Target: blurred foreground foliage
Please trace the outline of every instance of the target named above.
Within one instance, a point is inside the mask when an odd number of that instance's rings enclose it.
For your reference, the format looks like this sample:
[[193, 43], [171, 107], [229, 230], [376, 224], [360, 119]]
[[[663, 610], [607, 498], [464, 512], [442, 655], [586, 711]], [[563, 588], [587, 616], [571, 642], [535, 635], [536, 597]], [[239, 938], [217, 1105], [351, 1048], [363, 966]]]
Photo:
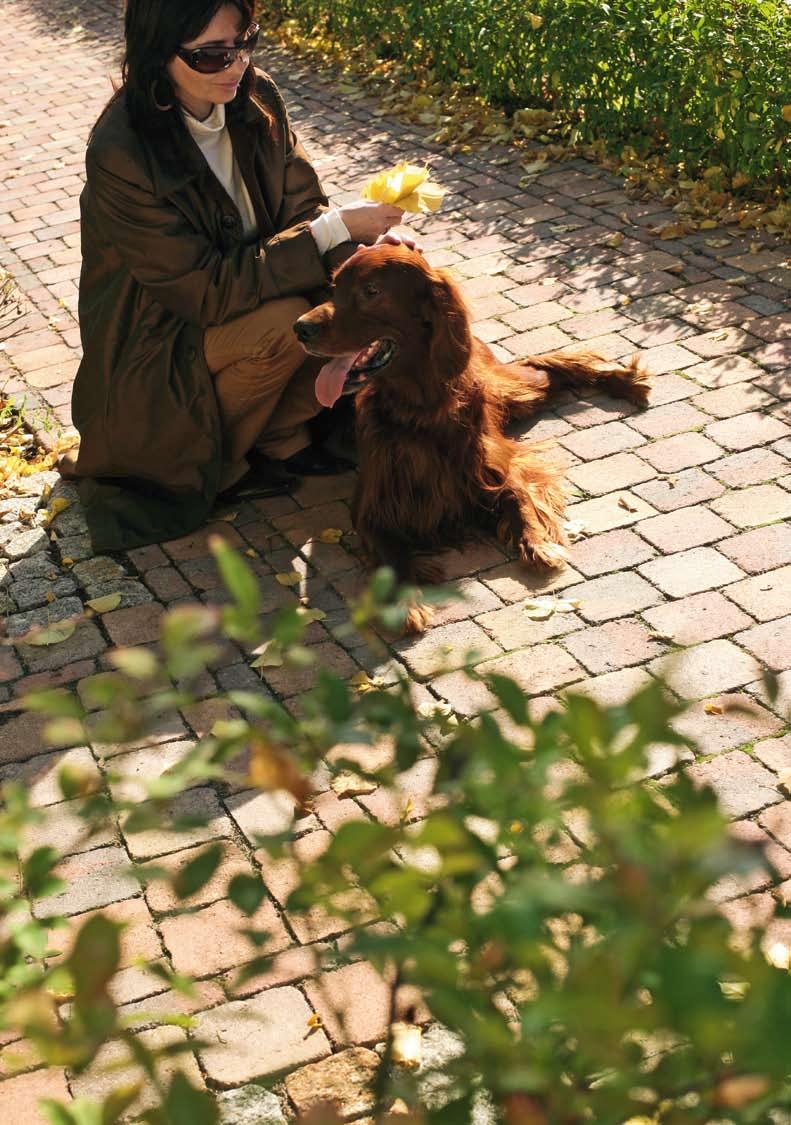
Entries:
[[[485, 677], [499, 708], [461, 721], [441, 705], [415, 707], [407, 678], [383, 686], [362, 677], [349, 684], [322, 667], [295, 714], [257, 692], [229, 691], [223, 697], [242, 717], [223, 721], [161, 776], [147, 783], [143, 801], [110, 796], [107, 785], [118, 781], [116, 759], [101, 759], [103, 744], [139, 744], [154, 723], [195, 700], [190, 687], [230, 637], [256, 653], [258, 663], [305, 666], [314, 659], [304, 634], [317, 612], [302, 607], [280, 611], [266, 640], [260, 636], [258, 582], [240, 558], [218, 540], [213, 549], [233, 602], [223, 608], [179, 607], [165, 615], [159, 649], [121, 649], [112, 654], [113, 671], [86, 684], [80, 698], [61, 689], [30, 695], [26, 707], [53, 716], [45, 734], [51, 746], [96, 746], [103, 774], [63, 767], [58, 778], [64, 798], [79, 802], [87, 831], [116, 814], [128, 835], [168, 825], [175, 834], [196, 822], [173, 814], [175, 798], [195, 783], [258, 786], [286, 794], [298, 812], [307, 812], [319, 775], [341, 795], [387, 786], [423, 758], [433, 759], [437, 775], [421, 809], [404, 805], [388, 825], [361, 818], [341, 825], [322, 854], [301, 862], [292, 832], [255, 841], [273, 858], [291, 858], [299, 876], [287, 904], [289, 917], [332, 917], [344, 939], [344, 957], [370, 960], [390, 984], [392, 1029], [368, 1098], [375, 1121], [388, 1120], [394, 1106], [416, 1122], [469, 1122], [475, 1107], [510, 1125], [784, 1121], [791, 1106], [787, 1049], [791, 1030], [790, 950], [763, 926], [734, 930], [718, 903], [749, 877], [752, 887], [778, 881], [760, 848], [734, 839], [710, 789], [694, 787], [682, 770], [656, 773], [656, 755], [668, 766], [688, 744], [673, 728], [680, 708], [657, 683], [612, 709], [570, 693], [560, 708], [537, 718], [517, 685], [502, 676]], [[46, 824], [47, 810], [33, 809], [25, 785], [8, 784], [0, 818], [0, 1031], [27, 1044], [36, 1061], [82, 1074], [110, 1043], [127, 1059], [123, 1081], [104, 1102], [45, 1103], [46, 1117], [56, 1125], [108, 1125], [131, 1117], [156, 1125], [211, 1125], [219, 1120], [215, 1097], [173, 1066], [174, 1057], [202, 1047], [182, 1032], [159, 1049], [141, 1038], [113, 998], [121, 926], [98, 910], [77, 926], [57, 916], [60, 854], [56, 846], [22, 847], [30, 828]], [[175, 875], [152, 862], [136, 870], [142, 884], [161, 879], [183, 904], [216, 874], [225, 844], [216, 839]], [[268, 892], [257, 874], [232, 878], [227, 892], [251, 941], [249, 961], [238, 971], [238, 986], [272, 964], [261, 952], [266, 935], [246, 927]], [[398, 626], [405, 600], [384, 570], [350, 613], [355, 629]], [[462, 1046], [427, 1083], [420, 1061], [420, 1023], [440, 1021]], [[191, 982], [161, 963], [154, 968], [174, 991], [192, 994]], [[159, 1020], [191, 1031], [188, 1016]], [[785, 926], [779, 906], [771, 926]], [[413, 1046], [404, 1050], [404, 1021]]]

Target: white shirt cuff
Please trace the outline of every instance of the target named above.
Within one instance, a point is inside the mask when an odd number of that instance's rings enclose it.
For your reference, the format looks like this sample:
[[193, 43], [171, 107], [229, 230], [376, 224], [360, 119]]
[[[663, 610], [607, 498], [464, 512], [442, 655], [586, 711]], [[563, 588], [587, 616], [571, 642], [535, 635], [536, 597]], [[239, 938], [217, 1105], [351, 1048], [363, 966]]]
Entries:
[[331, 209], [321, 215], [310, 223], [310, 228], [321, 255], [338, 245], [350, 240], [350, 234], [341, 217], [338, 209]]

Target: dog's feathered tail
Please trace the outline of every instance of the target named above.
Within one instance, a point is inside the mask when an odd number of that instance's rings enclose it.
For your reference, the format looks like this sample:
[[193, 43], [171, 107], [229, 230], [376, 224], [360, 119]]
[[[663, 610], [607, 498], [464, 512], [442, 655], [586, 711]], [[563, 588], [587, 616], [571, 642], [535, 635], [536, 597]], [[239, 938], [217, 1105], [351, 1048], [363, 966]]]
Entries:
[[507, 364], [497, 372], [494, 389], [501, 404], [510, 416], [526, 415], [540, 409], [553, 392], [568, 387], [596, 387], [617, 398], [625, 399], [641, 406], [647, 405], [651, 384], [651, 375], [636, 356], [626, 365], [602, 358], [593, 352], [581, 351], [572, 353], [556, 351], [529, 358], [517, 363]]

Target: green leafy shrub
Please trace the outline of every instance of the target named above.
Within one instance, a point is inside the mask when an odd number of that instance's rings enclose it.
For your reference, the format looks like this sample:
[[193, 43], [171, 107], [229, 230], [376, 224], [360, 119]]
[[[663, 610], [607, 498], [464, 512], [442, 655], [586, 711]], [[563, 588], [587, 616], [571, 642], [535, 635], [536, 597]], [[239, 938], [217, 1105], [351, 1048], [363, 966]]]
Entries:
[[381, 57], [396, 57], [418, 67], [431, 67], [439, 78], [473, 84], [484, 97], [507, 107], [542, 106], [575, 112], [578, 140], [604, 139], [612, 147], [631, 145], [641, 154], [658, 151], [693, 175], [713, 166], [721, 167], [735, 182], [791, 189], [791, 122], [788, 49], [791, 42], [791, 7], [783, 0], [536, 0], [432, 0], [402, 3], [394, 9], [352, 0], [284, 0], [279, 9], [306, 30], [323, 25], [344, 45], [373, 44]]
[[[319, 668], [314, 688], [301, 699], [298, 717], [258, 692], [230, 691], [221, 697], [243, 717], [223, 721], [162, 776], [149, 782], [143, 802], [108, 795], [115, 759], [108, 760], [105, 779], [64, 768], [59, 776], [63, 797], [79, 801], [87, 830], [116, 814], [127, 835], [168, 824], [175, 834], [195, 823], [173, 815], [173, 799], [190, 785], [235, 782], [288, 792], [306, 808], [318, 766], [348, 786], [395, 785], [397, 776], [426, 757], [437, 773], [421, 808], [404, 805], [388, 825], [361, 819], [341, 825], [323, 854], [301, 863], [290, 833], [256, 841], [272, 858], [291, 857], [300, 876], [287, 904], [288, 913], [331, 916], [345, 935], [344, 957], [369, 959], [390, 984], [392, 1024], [408, 996], [454, 1034], [460, 1050], [431, 1075], [396, 1064], [390, 1039], [370, 1095], [376, 1120], [400, 1098], [416, 1121], [467, 1122], [478, 1103], [509, 1125], [563, 1125], [580, 1122], [763, 1122], [791, 1104], [786, 1043], [791, 1032], [791, 977], [763, 925], [737, 932], [717, 903], [725, 879], [770, 883], [776, 877], [760, 850], [733, 839], [709, 789], [696, 789], [681, 771], [650, 777], [655, 754], [672, 755], [687, 744], [673, 729], [680, 709], [656, 683], [622, 706], [606, 709], [579, 695], [539, 719], [512, 680], [492, 675], [485, 682], [498, 701], [498, 711], [460, 722], [441, 705], [415, 708], [408, 683], [351, 685]], [[59, 957], [62, 922], [46, 904], [62, 887], [55, 847], [20, 848], [25, 833], [48, 814], [31, 808], [24, 786], [9, 785], [0, 814], [0, 1023], [31, 1043], [42, 1062], [83, 1072], [108, 1042], [124, 1047], [141, 1080], [117, 1089], [101, 1108], [84, 1101], [45, 1108], [55, 1125], [109, 1125], [134, 1113], [153, 1125], [211, 1125], [219, 1119], [213, 1097], [180, 1073], [166, 1080], [161, 1069], [175, 1055], [201, 1048], [193, 1038], [155, 1049], [141, 1041], [112, 998], [111, 985], [119, 966], [119, 926], [99, 912], [78, 928], [69, 953]], [[234, 600], [223, 609], [180, 607], [163, 620], [160, 651], [118, 650], [112, 657], [116, 670], [84, 684], [82, 700], [60, 689], [28, 697], [27, 706], [54, 716], [46, 734], [52, 745], [137, 742], [153, 722], [194, 701], [190, 686], [229, 636], [255, 649], [261, 662], [307, 665], [314, 659], [304, 633], [316, 614], [303, 608], [282, 611], [262, 644], [258, 583], [240, 559], [218, 543], [215, 556]], [[252, 979], [272, 962], [260, 953], [266, 934], [246, 927], [267, 893], [260, 874], [233, 877], [227, 889], [252, 946], [236, 983]], [[140, 881], [163, 880], [183, 903], [215, 875], [222, 857], [223, 841], [215, 841], [175, 875], [152, 862], [137, 870]], [[404, 610], [390, 574], [381, 571], [351, 615], [357, 628], [397, 623]], [[157, 970], [172, 989], [190, 994], [190, 982], [161, 965]], [[378, 765], [362, 765], [360, 748], [383, 748]], [[189, 1018], [166, 1021], [191, 1029]]]

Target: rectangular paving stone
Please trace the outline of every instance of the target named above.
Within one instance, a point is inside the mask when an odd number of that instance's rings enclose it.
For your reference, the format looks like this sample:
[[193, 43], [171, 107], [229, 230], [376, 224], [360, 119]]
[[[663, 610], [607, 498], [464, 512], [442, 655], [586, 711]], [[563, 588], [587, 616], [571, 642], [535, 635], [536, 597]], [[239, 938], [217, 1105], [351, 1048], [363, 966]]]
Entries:
[[563, 645], [590, 673], [599, 674], [614, 671], [646, 661], [663, 653], [666, 646], [651, 638], [649, 631], [641, 622], [632, 620], [610, 621], [603, 625], [583, 630], [565, 638]]
[[688, 646], [719, 638], [749, 627], [752, 620], [719, 592], [712, 591], [697, 594], [654, 607], [643, 612], [643, 616], [655, 632], [670, 639], [679, 645]]
[[308, 982], [306, 989], [310, 1001], [322, 1019], [333, 1039], [342, 1044], [374, 1044], [386, 1038], [390, 1013], [390, 987], [369, 962], [359, 961], [333, 972], [325, 973], [317, 980]]
[[[205, 788], [192, 789], [165, 803], [160, 812], [160, 827], [132, 833], [126, 829], [126, 819], [121, 826], [125, 841], [131, 855], [136, 859], [147, 859], [220, 837], [232, 835], [231, 823], [213, 790]], [[198, 818], [201, 825], [193, 827], [174, 827], [180, 820]]]
[[782, 671], [791, 668], [791, 615], [759, 625], [736, 635], [735, 641], [754, 654], [760, 662], [775, 671]]
[[717, 497], [725, 491], [724, 486], [701, 469], [693, 468], [663, 478], [661, 477], [636, 486], [634, 490], [636, 494], [660, 511], [666, 512], [673, 511]]
[[566, 475], [571, 482], [590, 495], [602, 495], [617, 489], [624, 489], [652, 478], [655, 471], [636, 455], [629, 453], [618, 453], [596, 460], [586, 462], [569, 470]]
[[594, 535], [633, 524], [646, 517], [657, 514], [654, 508], [647, 502], [628, 490], [620, 490], [603, 496], [570, 505], [567, 509], [567, 520], [581, 520], [588, 535]]
[[736, 383], [752, 381], [762, 375], [763, 371], [759, 365], [744, 357], [737, 355], [728, 355], [718, 358], [710, 359], [687, 369], [686, 374], [700, 385], [710, 388], [724, 387]]
[[43, 1116], [39, 1107], [39, 1100], [47, 1098], [62, 1102], [68, 1106], [71, 1098], [64, 1071], [54, 1068], [47, 1068], [10, 1078], [2, 1083], [0, 1090], [4, 1115], [9, 1122], [15, 1122], [19, 1125], [44, 1125], [48, 1119]]
[[784, 726], [781, 720], [744, 693], [722, 694], [712, 701], [721, 709], [719, 713], [707, 711], [704, 702], [695, 702], [671, 723], [678, 732], [693, 740], [699, 755], [711, 755], [746, 745], [774, 734]]
[[607, 673], [573, 684], [564, 694], [578, 694], [592, 699], [602, 707], [622, 706], [638, 692], [652, 682], [652, 678], [644, 668], [631, 667]]
[[[199, 910], [167, 917], [161, 921], [160, 928], [164, 942], [177, 972], [196, 977], [207, 977], [243, 964], [259, 955], [286, 949], [292, 942], [271, 900], [266, 899], [252, 917], [244, 916], [229, 900], [224, 899]], [[265, 931], [269, 936], [265, 945], [259, 949], [242, 933], [246, 929]]]
[[716, 459], [722, 455], [721, 447], [702, 434], [693, 431], [662, 439], [640, 449], [640, 455], [660, 473], [675, 473]]
[[29, 801], [33, 807], [42, 807], [51, 805], [64, 801], [64, 796], [59, 781], [59, 773], [65, 767], [93, 780], [99, 780], [98, 767], [90, 751], [84, 747], [78, 747], [73, 749], [42, 754], [23, 762], [12, 763], [0, 768], [0, 782], [14, 781], [22, 783], [26, 788]]
[[234, 1001], [198, 1015], [195, 1024], [195, 1036], [208, 1045], [197, 1052], [210, 1080], [223, 1088], [291, 1070], [305, 1063], [322, 1058], [331, 1053], [331, 1044], [322, 1028], [311, 1030], [307, 1024], [314, 1013], [300, 991], [292, 986], [269, 990], [249, 999]]
[[730, 455], [707, 466], [709, 472], [729, 487], [742, 487], [774, 481], [791, 469], [791, 465], [781, 456], [769, 449], [758, 447]]
[[762, 484], [730, 492], [712, 501], [711, 507], [731, 523], [738, 527], [748, 528], [770, 523], [791, 517], [791, 494], [776, 485], [770, 484]]
[[[131, 1056], [125, 1044], [117, 1041], [103, 1045], [88, 1069], [71, 1078], [72, 1091], [79, 1097], [95, 1101], [105, 1100], [117, 1087], [132, 1085], [141, 1079], [140, 1068], [132, 1063]], [[192, 1085], [204, 1088], [203, 1080], [193, 1055], [186, 1051], [164, 1059], [158, 1067], [157, 1072], [166, 1088], [177, 1071], [186, 1074]], [[186, 1032], [176, 1027], [163, 1026], [139, 1033], [137, 1037], [142, 1044], [152, 1050], [186, 1042]], [[137, 1117], [146, 1109], [158, 1104], [159, 1098], [156, 1090], [150, 1082], [144, 1081], [141, 1093], [134, 1103], [134, 1112]]]
[[140, 884], [129, 872], [130, 864], [128, 856], [121, 846], [107, 846], [68, 858], [58, 865], [55, 873], [67, 883], [61, 892], [35, 902], [32, 910], [36, 917], [43, 918], [58, 914], [76, 914], [135, 896], [140, 893]]
[[583, 677], [584, 671], [578, 664], [563, 648], [555, 644], [547, 644], [509, 654], [498, 660], [491, 660], [479, 666], [477, 670], [482, 674], [494, 673], [512, 678], [526, 694], [535, 695], [543, 693]]
[[791, 613], [791, 565], [734, 583], [723, 592], [759, 621], [767, 621]]
[[622, 422], [614, 421], [579, 432], [566, 435], [559, 439], [559, 443], [579, 457], [586, 461], [598, 459], [644, 444], [644, 438]]
[[505, 651], [523, 647], [529, 644], [539, 644], [553, 637], [560, 636], [582, 627], [582, 621], [573, 613], [554, 613], [544, 621], [532, 620], [527, 614], [523, 605], [514, 605], [483, 614], [476, 621], [495, 641]]
[[788, 434], [788, 427], [775, 418], [755, 411], [718, 421], [709, 425], [706, 429], [706, 435], [728, 450], [738, 451], [759, 445], [764, 445], [784, 437]]
[[290, 831], [293, 826], [296, 831], [311, 831], [319, 826], [313, 815], [299, 817], [296, 808], [296, 802], [292, 795], [282, 790], [261, 791], [257, 790], [247, 790], [230, 796], [225, 803], [232, 817], [250, 843], [257, 847], [256, 836], [274, 836]]
[[662, 552], [669, 554], [710, 543], [729, 535], [733, 531], [732, 527], [706, 507], [698, 505], [681, 509], [674, 512], [642, 521], [634, 529]]
[[756, 529], [723, 541], [718, 544], [718, 549], [733, 561], [743, 570], [751, 574], [773, 569], [791, 562], [791, 526], [787, 523], [778, 523]]
[[760, 670], [754, 658], [728, 640], [716, 640], [656, 659], [649, 666], [649, 670], [657, 677], [664, 680], [671, 689], [683, 699], [696, 700], [731, 690], [753, 681]]
[[410, 637], [396, 642], [395, 646], [412, 674], [422, 679], [467, 665], [473, 650], [479, 660], [497, 656], [501, 650], [478, 625], [469, 620], [432, 629], [418, 638]]
[[630, 568], [655, 556], [654, 550], [632, 531], [624, 528], [581, 539], [573, 544], [570, 550], [571, 563], [588, 578], [613, 571]]
[[688, 767], [686, 773], [698, 786], [707, 785], [715, 790], [721, 809], [728, 816], [734, 818], [754, 813], [768, 806], [779, 802], [783, 799], [776, 789], [776, 779], [773, 774], [744, 752], [736, 750], [722, 755], [705, 762]]
[[669, 556], [658, 558], [640, 566], [638, 571], [660, 588], [664, 593], [677, 598], [734, 582], [743, 576], [736, 566], [710, 547], [699, 547]]
[[718, 418], [727, 419], [744, 412], [753, 411], [772, 404], [775, 399], [753, 383], [744, 382], [732, 384], [698, 395], [693, 401], [693, 406]]
[[648, 438], [662, 438], [704, 426], [708, 420], [706, 415], [685, 401], [676, 401], [650, 409], [644, 413], [633, 417], [628, 424]]
[[663, 599], [656, 589], [636, 573], [629, 571], [605, 575], [571, 587], [565, 592], [564, 597], [580, 601], [577, 612], [586, 622], [599, 623], [620, 617], [625, 617], [653, 605]]

